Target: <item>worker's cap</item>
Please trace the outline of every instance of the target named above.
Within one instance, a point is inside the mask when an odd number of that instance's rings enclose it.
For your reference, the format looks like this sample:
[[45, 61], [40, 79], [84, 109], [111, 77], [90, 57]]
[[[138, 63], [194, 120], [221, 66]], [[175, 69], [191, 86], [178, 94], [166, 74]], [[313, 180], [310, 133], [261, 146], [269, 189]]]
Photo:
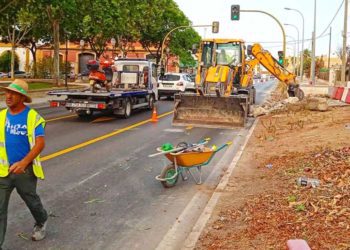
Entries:
[[28, 94], [28, 85], [26, 81], [19, 79], [15, 79], [10, 85], [6, 87], [1, 87], [0, 85], [0, 89], [4, 89], [12, 91], [20, 94], [26, 97], [25, 101], [23, 102], [29, 103], [33, 102], [32, 101], [31, 97]]

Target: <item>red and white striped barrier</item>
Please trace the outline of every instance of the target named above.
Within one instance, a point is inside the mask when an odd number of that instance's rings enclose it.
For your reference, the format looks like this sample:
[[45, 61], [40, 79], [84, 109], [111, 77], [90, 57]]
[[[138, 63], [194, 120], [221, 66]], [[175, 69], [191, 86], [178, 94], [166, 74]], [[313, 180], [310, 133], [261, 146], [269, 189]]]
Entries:
[[329, 94], [332, 99], [339, 100], [346, 103], [350, 104], [350, 88], [348, 87], [331, 87], [329, 90]]

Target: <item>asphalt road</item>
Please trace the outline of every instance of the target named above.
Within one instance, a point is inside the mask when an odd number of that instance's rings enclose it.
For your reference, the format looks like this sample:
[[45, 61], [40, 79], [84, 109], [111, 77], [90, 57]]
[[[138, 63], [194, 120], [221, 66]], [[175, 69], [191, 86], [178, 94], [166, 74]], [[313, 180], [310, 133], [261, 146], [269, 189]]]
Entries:
[[[45, 181], [39, 181], [38, 191], [46, 208], [50, 213], [47, 238], [40, 242], [33, 242], [24, 238], [29, 238], [34, 222], [26, 206], [16, 193], [13, 193], [9, 209], [8, 227], [4, 249], [155, 249], [169, 230], [176, 225], [181, 225], [178, 235], [174, 235], [177, 244], [181, 244], [200, 214], [220, 178], [221, 174], [229, 164], [253, 121], [251, 117], [246, 128], [234, 130], [171, 127], [172, 114], [168, 114], [173, 108], [173, 101], [163, 100], [157, 103], [158, 116], [164, 114], [157, 123], [148, 122], [151, 116], [151, 111], [139, 111], [126, 120], [96, 114], [90, 119], [81, 119], [60, 108], [43, 107], [38, 109], [48, 122], [46, 129], [46, 147], [42, 155], [46, 177]], [[228, 141], [234, 141], [232, 146], [218, 153], [209, 165], [203, 167], [203, 178], [205, 182], [201, 185], [197, 185], [190, 179], [183, 182], [180, 178], [175, 188], [165, 189], [155, 178], [168, 162], [164, 156], [149, 158], [148, 155], [156, 152], [156, 148], [167, 142], [175, 144], [183, 141], [194, 142], [207, 137], [213, 138], [209, 144], [221, 145]], [[179, 216], [197, 193], [201, 193], [201, 199], [186, 221], [178, 221]], [[275, 83], [257, 83], [257, 103], [261, 102]]]

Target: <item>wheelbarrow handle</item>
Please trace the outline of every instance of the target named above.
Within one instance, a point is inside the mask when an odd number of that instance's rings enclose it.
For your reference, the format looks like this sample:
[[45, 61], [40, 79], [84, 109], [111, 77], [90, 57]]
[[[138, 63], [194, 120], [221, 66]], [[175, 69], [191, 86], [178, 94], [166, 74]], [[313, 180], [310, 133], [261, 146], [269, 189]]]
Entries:
[[230, 145], [234, 142], [230, 141], [222, 145], [218, 148], [214, 151], [217, 152]]
[[184, 150], [193, 149], [201, 145], [204, 145], [208, 143], [210, 139], [211, 138], [206, 138], [200, 141], [196, 144], [191, 145], [187, 147], [178, 147], [171, 150], [166, 151], [162, 151], [154, 154], [148, 155], [148, 157], [153, 157], [164, 154], [176, 152]]
[[178, 147], [171, 150], [165, 151], [163, 151], [153, 154], [147, 156], [149, 157], [154, 157], [160, 155], [169, 153], [174, 152], [180, 151], [184, 149], [186, 149], [186, 147]]

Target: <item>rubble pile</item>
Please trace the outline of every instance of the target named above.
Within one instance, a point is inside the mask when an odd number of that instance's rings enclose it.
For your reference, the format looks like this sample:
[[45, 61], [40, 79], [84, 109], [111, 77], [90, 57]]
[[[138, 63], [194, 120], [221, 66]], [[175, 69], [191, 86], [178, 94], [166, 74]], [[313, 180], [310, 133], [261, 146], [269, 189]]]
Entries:
[[267, 100], [261, 105], [255, 105], [252, 107], [251, 114], [255, 117], [278, 112], [283, 112], [291, 108], [292, 109], [304, 110], [317, 111], [323, 112], [328, 110], [330, 106], [339, 106], [344, 105], [343, 103], [329, 99], [328, 97], [322, 96], [308, 96], [301, 100], [296, 97], [288, 97], [285, 95], [280, 94], [279, 90], [275, 90]]

